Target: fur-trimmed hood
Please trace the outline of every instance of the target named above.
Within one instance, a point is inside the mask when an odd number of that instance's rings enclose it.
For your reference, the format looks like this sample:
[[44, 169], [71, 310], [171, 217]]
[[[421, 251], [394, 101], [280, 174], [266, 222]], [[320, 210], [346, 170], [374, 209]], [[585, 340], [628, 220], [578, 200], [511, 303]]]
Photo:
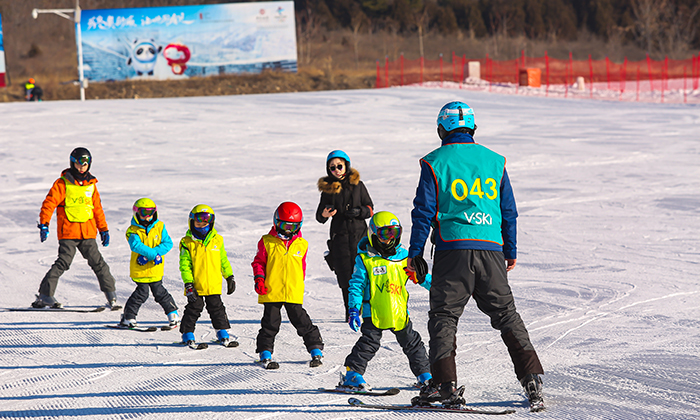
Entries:
[[336, 194], [342, 191], [342, 185], [346, 180], [352, 185], [358, 185], [360, 181], [360, 176], [359, 172], [354, 168], [350, 168], [349, 174], [345, 178], [343, 181], [337, 179], [329, 176], [321, 177], [318, 181], [317, 185], [320, 192], [330, 194]]

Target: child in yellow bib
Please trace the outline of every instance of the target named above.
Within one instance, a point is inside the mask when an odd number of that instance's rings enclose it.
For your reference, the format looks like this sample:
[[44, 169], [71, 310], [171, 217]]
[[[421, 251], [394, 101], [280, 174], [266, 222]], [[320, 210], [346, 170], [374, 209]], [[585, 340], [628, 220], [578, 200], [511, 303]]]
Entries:
[[274, 225], [269, 233], [263, 236], [258, 244], [258, 250], [252, 265], [255, 282], [255, 291], [259, 295], [258, 302], [264, 305], [264, 312], [257, 338], [256, 351], [260, 356], [260, 364], [269, 370], [280, 366], [271, 360], [274, 349], [274, 341], [281, 324], [281, 308], [284, 306], [290, 321], [304, 341], [305, 346], [312, 358], [309, 366], [316, 367], [321, 365], [323, 343], [318, 327], [313, 324], [308, 314], [303, 307], [304, 283], [308, 243], [301, 235], [301, 227], [303, 220], [302, 210], [296, 203], [284, 202], [276, 210], [273, 219]]
[[185, 236], [180, 240], [180, 271], [185, 287], [185, 292], [188, 302], [185, 309], [180, 326], [183, 343], [191, 346], [195, 346], [195, 339], [194, 332], [196, 324], [206, 304], [206, 308], [216, 332], [219, 343], [227, 347], [238, 347], [238, 342], [231, 339], [227, 331], [230, 325], [224, 304], [221, 298], [222, 291], [222, 277], [226, 279], [228, 296], [235, 291], [235, 282], [233, 272], [224, 247], [223, 237], [214, 229], [215, 215], [211, 207], [204, 204], [199, 204], [192, 209], [189, 215], [189, 228]]
[[[368, 363], [379, 349], [383, 330], [390, 330], [395, 336], [409, 360], [409, 365], [419, 384], [425, 383], [431, 379], [430, 367], [424, 344], [419, 333], [413, 330], [407, 307], [408, 295], [405, 285], [409, 278], [405, 270], [408, 252], [400, 243], [402, 229], [399, 219], [391, 212], [383, 211], [374, 214], [370, 221], [367, 236], [360, 241], [353, 274], [349, 286], [349, 316], [348, 323], [353, 331], [361, 330], [362, 334], [345, 360], [346, 372], [338, 386], [356, 390], [372, 390], [363, 377]], [[432, 277], [428, 274], [425, 278], [413, 280], [429, 290]]]
[[178, 308], [173, 298], [163, 285], [164, 265], [163, 256], [172, 249], [173, 243], [167, 231], [163, 222], [159, 220], [156, 204], [150, 198], [140, 198], [133, 205], [133, 216], [129, 227], [126, 232], [126, 237], [131, 250], [130, 269], [130, 275], [137, 287], [126, 302], [120, 325], [125, 328], [137, 327], [136, 317], [141, 306], [146, 300], [151, 292], [156, 302], [160, 304], [168, 318], [170, 328], [175, 328], [179, 324]]

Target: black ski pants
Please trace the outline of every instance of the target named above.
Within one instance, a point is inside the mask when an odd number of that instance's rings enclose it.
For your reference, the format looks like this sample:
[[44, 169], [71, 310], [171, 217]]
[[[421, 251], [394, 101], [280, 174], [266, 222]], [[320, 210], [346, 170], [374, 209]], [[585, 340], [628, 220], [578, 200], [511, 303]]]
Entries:
[[77, 249], [86, 260], [97, 277], [100, 289], [104, 293], [116, 291], [115, 280], [110, 271], [109, 267], [99, 251], [96, 239], [87, 239], [78, 240], [70, 239], [63, 239], [59, 240], [58, 257], [43, 278], [39, 288], [39, 293], [48, 296], [54, 296], [60, 276], [69, 269], [74, 258]]
[[509, 352], [518, 381], [530, 373], [543, 374], [543, 369], [524, 324], [516, 309], [512, 292], [508, 284], [503, 253], [496, 251], [472, 250], [448, 250], [436, 252], [434, 258], [432, 284], [430, 291], [430, 306], [428, 326], [430, 335], [429, 350], [431, 372], [436, 383], [456, 381], [456, 336], [458, 321], [470, 297], [473, 296], [478, 308], [490, 318], [492, 327], [500, 331], [503, 340]]
[[[382, 335], [384, 330], [377, 328], [372, 322], [371, 317], [363, 318], [361, 329], [362, 335], [355, 344], [351, 352], [345, 359], [345, 366], [358, 373], [364, 375], [368, 363], [374, 356], [380, 347]], [[413, 329], [410, 318], [406, 327], [399, 331], [389, 330], [394, 334], [404, 353], [408, 358], [411, 371], [417, 377], [424, 373], [430, 372], [430, 365], [424, 344], [419, 333]]]
[[180, 330], [182, 334], [195, 331], [196, 322], [200, 317], [206, 303], [206, 308], [211, 320], [212, 325], [216, 330], [225, 329], [230, 329], [230, 325], [223, 302], [220, 295], [210, 295], [206, 296], [197, 296], [195, 301], [187, 304], [181, 321]]
[[136, 288], [127, 301], [124, 308], [124, 319], [135, 319], [141, 306], [149, 297], [149, 292], [152, 292], [154, 299], [163, 309], [166, 315], [178, 309], [178, 308], [173, 298], [164, 286], [162, 280], [150, 283], [137, 283]]
[[318, 327], [313, 324], [308, 314], [301, 304], [288, 303], [282, 302], [264, 303], [264, 311], [260, 329], [257, 337], [256, 352], [259, 353], [266, 350], [274, 353], [274, 341], [281, 325], [281, 308], [284, 306], [290, 322], [295, 328], [299, 336], [303, 338], [304, 344], [308, 352], [314, 349], [323, 350], [324, 344]]

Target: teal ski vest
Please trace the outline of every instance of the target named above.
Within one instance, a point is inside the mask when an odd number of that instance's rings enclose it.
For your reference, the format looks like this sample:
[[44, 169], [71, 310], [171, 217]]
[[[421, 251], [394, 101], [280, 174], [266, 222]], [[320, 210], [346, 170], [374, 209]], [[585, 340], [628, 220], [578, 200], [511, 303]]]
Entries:
[[503, 245], [501, 226], [500, 187], [505, 167], [505, 158], [483, 146], [475, 143], [456, 143], [442, 146], [423, 158], [433, 170], [437, 183], [437, 212], [436, 219], [439, 233], [443, 241], [472, 240], [488, 241]]

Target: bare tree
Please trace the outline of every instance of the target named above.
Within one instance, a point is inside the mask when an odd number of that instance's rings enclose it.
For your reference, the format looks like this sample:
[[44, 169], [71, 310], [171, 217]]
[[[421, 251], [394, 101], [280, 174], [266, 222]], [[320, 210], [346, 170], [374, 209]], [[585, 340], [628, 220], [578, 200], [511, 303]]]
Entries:
[[632, 0], [630, 3], [635, 20], [636, 18], [635, 26], [637, 38], [649, 54], [653, 51], [660, 32], [662, 27], [663, 16], [662, 15], [667, 6], [667, 0]]
[[298, 36], [298, 46], [299, 54], [304, 64], [310, 64], [311, 60], [311, 46], [312, 40], [321, 27], [319, 19], [310, 7], [308, 7], [296, 15]]
[[359, 52], [360, 30], [363, 25], [369, 26], [369, 19], [356, 3], [352, 11], [351, 20], [352, 35], [353, 43], [353, 47], [355, 56], [356, 68], [359, 68]]

